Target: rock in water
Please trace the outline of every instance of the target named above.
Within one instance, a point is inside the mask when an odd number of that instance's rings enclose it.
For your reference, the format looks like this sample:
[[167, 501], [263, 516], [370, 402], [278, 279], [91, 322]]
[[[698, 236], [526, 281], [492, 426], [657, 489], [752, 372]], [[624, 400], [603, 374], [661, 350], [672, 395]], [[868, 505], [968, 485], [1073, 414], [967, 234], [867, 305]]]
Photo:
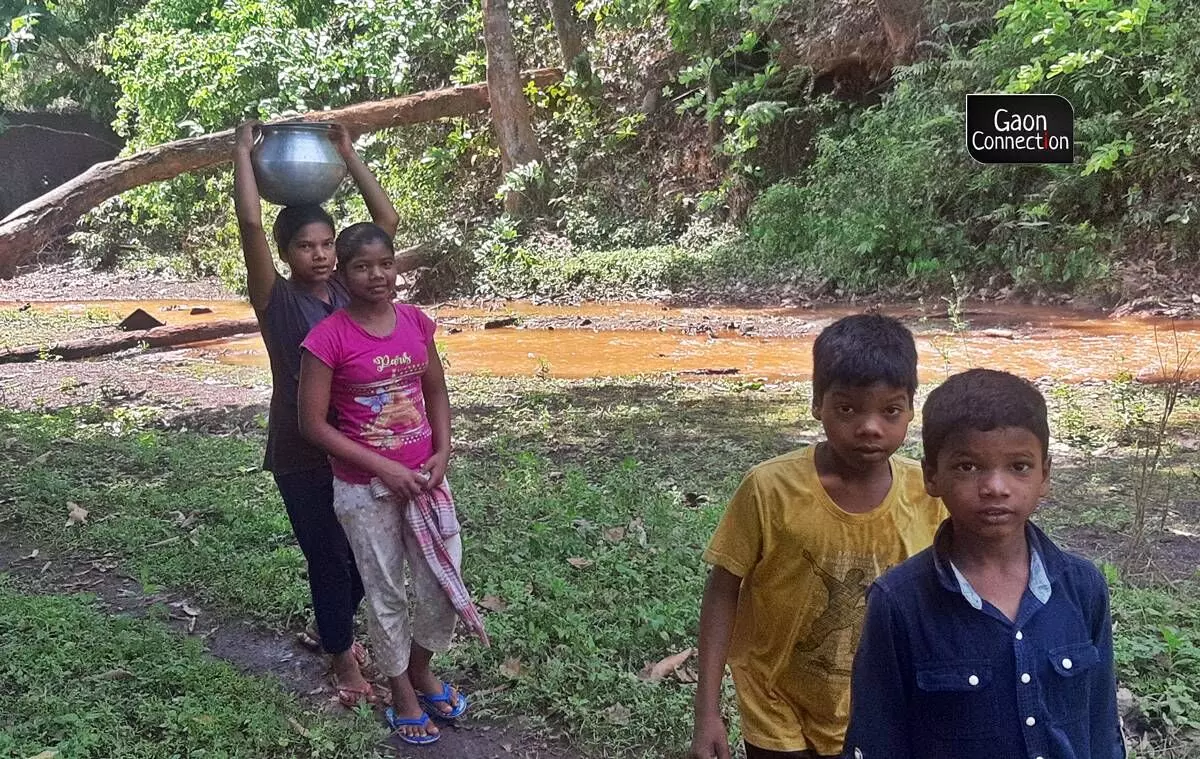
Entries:
[[158, 320], [142, 309], [137, 308], [118, 324], [118, 329], [125, 331], [140, 331], [162, 326], [164, 326], [164, 322]]

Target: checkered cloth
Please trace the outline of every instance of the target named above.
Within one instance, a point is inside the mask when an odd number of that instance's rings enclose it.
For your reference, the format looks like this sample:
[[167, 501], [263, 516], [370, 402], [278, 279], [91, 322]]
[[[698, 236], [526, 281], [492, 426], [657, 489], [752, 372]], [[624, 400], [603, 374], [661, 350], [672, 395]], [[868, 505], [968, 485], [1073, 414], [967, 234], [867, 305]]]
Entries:
[[450, 600], [460, 618], [486, 647], [490, 644], [482, 619], [472, 601], [461, 576], [443, 542], [443, 538], [451, 537], [460, 531], [454, 504], [447, 481], [443, 478], [439, 485], [409, 500], [405, 507], [405, 522], [415, 539], [426, 562]]

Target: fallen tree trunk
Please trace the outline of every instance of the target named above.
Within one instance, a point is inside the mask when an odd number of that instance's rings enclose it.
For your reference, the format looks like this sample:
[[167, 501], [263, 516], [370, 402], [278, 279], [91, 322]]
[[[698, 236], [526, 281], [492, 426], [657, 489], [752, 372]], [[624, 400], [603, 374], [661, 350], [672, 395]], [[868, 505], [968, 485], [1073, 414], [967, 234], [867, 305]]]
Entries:
[[27, 362], [49, 358], [70, 360], [94, 357], [137, 347], [143, 343], [152, 348], [159, 348], [226, 338], [236, 335], [257, 332], [259, 328], [256, 318], [245, 318], [193, 325], [167, 326], [146, 330], [68, 341], [48, 346], [23, 346], [0, 351], [0, 364]]
[[[79, 217], [105, 200], [135, 187], [172, 178], [182, 173], [208, 168], [231, 160], [234, 134], [233, 129], [207, 135], [166, 143], [130, 156], [94, 165], [84, 173], [18, 208], [0, 222], [0, 277], [11, 277], [17, 264], [69, 231]], [[486, 83], [428, 91], [382, 101], [363, 103], [336, 109], [309, 113], [300, 118], [312, 121], [336, 121], [346, 125], [354, 134], [468, 114], [489, 109], [489, 97]], [[521, 81], [533, 81], [540, 87], [559, 81], [563, 75], [559, 69], [550, 68], [524, 72]]]

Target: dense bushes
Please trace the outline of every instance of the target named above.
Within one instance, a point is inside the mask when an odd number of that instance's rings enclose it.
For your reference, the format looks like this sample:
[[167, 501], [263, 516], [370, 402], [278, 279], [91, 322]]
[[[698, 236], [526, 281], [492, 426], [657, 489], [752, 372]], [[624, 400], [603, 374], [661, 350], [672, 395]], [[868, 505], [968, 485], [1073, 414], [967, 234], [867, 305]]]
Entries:
[[[882, 285], [939, 286], [952, 279], [1003, 289], [1114, 289], [1127, 262], [1195, 263], [1195, 159], [1200, 143], [1200, 54], [1194, 46], [1200, 26], [1184, 0], [1015, 0], [1002, 7], [991, 24], [964, 34], [956, 19], [989, 4], [970, 0], [929, 4], [936, 30], [922, 47], [923, 61], [897, 71], [872, 107], [817, 94], [808, 72], [782, 67], [780, 19], [804, 15], [780, 0], [677, 2], [608, 0], [578, 6], [592, 34], [593, 67], [604, 84], [576, 79], [531, 95], [548, 171], [502, 178], [486, 115], [383, 132], [362, 141], [364, 154], [401, 210], [401, 242], [431, 241], [444, 252], [460, 286], [492, 292], [653, 289], [687, 283], [689, 270], [704, 270], [702, 280], [828, 278], [846, 291], [873, 291]], [[114, 119], [133, 147], [228, 127], [251, 115], [263, 118], [483, 78], [479, 9], [474, 3], [358, 3], [351, 0], [149, 0], [116, 4], [123, 19], [108, 35], [74, 30], [119, 95]], [[148, 264], [236, 278], [239, 267], [227, 171], [216, 171], [134, 190], [98, 210], [77, 242], [96, 258], [134, 257]], [[969, 160], [962, 145], [962, 96], [977, 91], [1058, 92], [1075, 104], [1077, 162], [1072, 166], [983, 167]], [[557, 50], [542, 2], [523, 0], [513, 3], [518, 43], [526, 66], [554, 63]], [[550, 200], [539, 218], [517, 222], [503, 217], [495, 195], [499, 184], [534, 186]], [[0, 59], [0, 87], [31, 79], [27, 54]], [[350, 186], [331, 204], [341, 218], [360, 219], [366, 211]], [[718, 227], [720, 244], [711, 250], [696, 242]], [[45, 80], [64, 92], [62, 71]], [[30, 50], [33, 43], [9, 40], [11, 50]], [[594, 286], [599, 272], [610, 272], [607, 287]]]
[[[898, 84], [882, 103], [829, 128], [817, 139], [815, 159], [802, 177], [770, 188], [754, 205], [749, 231], [762, 253], [826, 275], [855, 290], [906, 279], [943, 281], [952, 274], [991, 281], [998, 287], [1070, 289], [1104, 287], [1114, 264], [1152, 252], [1170, 259], [1195, 255], [1189, 223], [1197, 197], [1189, 177], [1195, 168], [1194, 153], [1184, 146], [1197, 144], [1196, 76], [1200, 71], [1200, 56], [1191, 44], [1200, 27], [1178, 0], [1075, 0], [1017, 0], [998, 12], [999, 26], [989, 38], [965, 54], [955, 51], [897, 72]], [[962, 96], [971, 91], [1056, 92], [1075, 104], [1077, 163], [1073, 166], [980, 166], [967, 157], [962, 145]]]

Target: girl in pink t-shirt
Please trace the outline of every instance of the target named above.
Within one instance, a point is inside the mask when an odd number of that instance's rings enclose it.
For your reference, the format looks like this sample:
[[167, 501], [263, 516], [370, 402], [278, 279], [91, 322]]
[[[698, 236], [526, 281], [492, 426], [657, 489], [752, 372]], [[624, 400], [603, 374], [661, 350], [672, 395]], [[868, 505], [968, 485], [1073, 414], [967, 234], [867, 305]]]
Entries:
[[[351, 298], [349, 304], [314, 327], [303, 343], [299, 397], [301, 434], [330, 455], [334, 476], [334, 510], [350, 541], [364, 583], [371, 639], [380, 671], [388, 677], [393, 700], [386, 717], [401, 739], [412, 744], [432, 743], [440, 736], [430, 717], [453, 720], [467, 708], [467, 696], [432, 675], [431, 654], [448, 649], [458, 615], [486, 642], [481, 622], [462, 584], [460, 530], [445, 475], [450, 448], [450, 410], [444, 372], [433, 341], [436, 324], [417, 307], [393, 302], [396, 276], [393, 243], [385, 231], [370, 222], [348, 226], [336, 239], [337, 266]], [[404, 579], [404, 564], [409, 564], [416, 604], [410, 621]], [[336, 414], [336, 426], [328, 421], [331, 408]]]

